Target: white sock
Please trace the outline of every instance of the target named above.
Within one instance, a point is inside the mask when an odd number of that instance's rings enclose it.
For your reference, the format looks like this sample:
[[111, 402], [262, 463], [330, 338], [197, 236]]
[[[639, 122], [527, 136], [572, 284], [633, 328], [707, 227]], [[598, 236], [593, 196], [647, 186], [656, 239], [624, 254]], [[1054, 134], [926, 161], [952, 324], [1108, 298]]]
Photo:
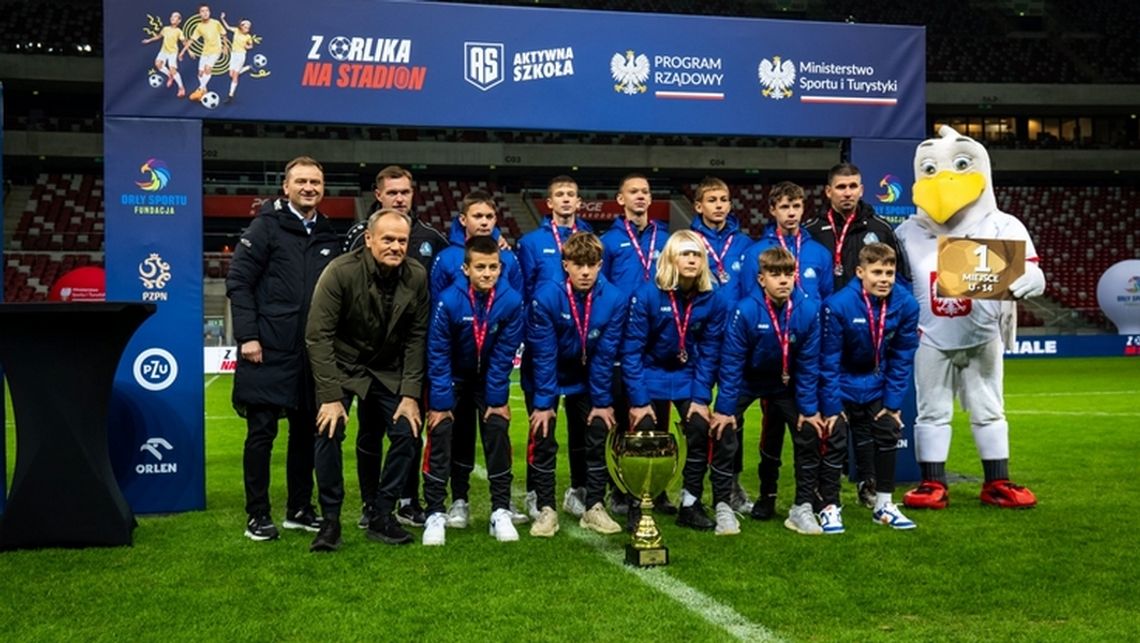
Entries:
[[682, 489], [681, 496], [681, 503], [683, 507], [689, 507], [695, 504], [698, 498], [693, 495], [685, 489]]
[[232, 81], [230, 85], [229, 96], [232, 98], [236, 90], [237, 84], [237, 82], [236, 81]]
[[180, 89], [184, 89], [183, 84], [180, 74], [181, 73], [175, 72], [173, 75], [174, 80]]
[[875, 506], [875, 510], [881, 509], [887, 504], [892, 502], [892, 493], [877, 492], [876, 495]]
[[401, 498], [398, 502], [398, 506], [402, 508], [403, 507], [408, 506], [412, 503], [410, 498]]

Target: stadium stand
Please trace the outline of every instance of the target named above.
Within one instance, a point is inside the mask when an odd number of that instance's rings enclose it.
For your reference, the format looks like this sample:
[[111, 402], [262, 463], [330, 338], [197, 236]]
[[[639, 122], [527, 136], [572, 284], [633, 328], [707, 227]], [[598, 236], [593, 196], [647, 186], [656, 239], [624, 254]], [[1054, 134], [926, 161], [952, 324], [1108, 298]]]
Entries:
[[96, 251], [101, 249], [103, 241], [103, 222], [102, 179], [91, 175], [41, 174], [9, 245], [12, 250], [37, 251]]

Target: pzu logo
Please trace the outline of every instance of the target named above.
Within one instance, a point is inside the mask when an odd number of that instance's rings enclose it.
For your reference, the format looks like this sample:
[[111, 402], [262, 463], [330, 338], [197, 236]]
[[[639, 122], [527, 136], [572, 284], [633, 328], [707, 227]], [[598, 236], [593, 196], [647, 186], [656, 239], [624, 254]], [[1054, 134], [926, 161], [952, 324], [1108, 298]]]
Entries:
[[466, 81], [481, 90], [486, 91], [503, 82], [504, 46], [500, 43], [464, 42], [464, 77]]
[[176, 360], [170, 352], [159, 348], [150, 348], [139, 354], [134, 361], [132, 371], [136, 381], [142, 388], [151, 391], [160, 391], [166, 389], [176, 380], [178, 373], [178, 365]]

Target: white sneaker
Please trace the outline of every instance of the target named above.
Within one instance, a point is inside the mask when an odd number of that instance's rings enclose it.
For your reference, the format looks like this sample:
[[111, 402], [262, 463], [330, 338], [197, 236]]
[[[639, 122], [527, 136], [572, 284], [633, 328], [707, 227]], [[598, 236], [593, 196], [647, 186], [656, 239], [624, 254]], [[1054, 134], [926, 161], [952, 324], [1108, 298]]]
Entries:
[[841, 508], [834, 504], [830, 504], [823, 509], [819, 515], [819, 522], [823, 533], [828, 535], [835, 534], [841, 534], [845, 532], [845, 528], [842, 521], [841, 512]]
[[467, 501], [461, 499], [453, 502], [446, 515], [447, 525], [448, 528], [465, 528], [469, 526], [470, 512], [469, 505]]
[[601, 502], [599, 502], [584, 513], [582, 517], [579, 521], [579, 526], [585, 529], [589, 529], [598, 533], [608, 535], [622, 532], [622, 527], [609, 516]]
[[511, 514], [511, 519], [513, 524], [524, 524], [529, 522], [530, 518], [526, 513], [520, 512], [514, 502], [515, 501], [511, 501], [508, 508]]
[[784, 523], [785, 527], [798, 533], [808, 535], [818, 535], [823, 533], [822, 529], [817, 521], [815, 514], [810, 503], [804, 503], [797, 505], [793, 505], [789, 511], [788, 517]]
[[544, 537], [549, 538], [554, 536], [560, 529], [559, 521], [557, 512], [552, 507], [544, 507], [532, 524], [530, 530], [531, 537]]
[[731, 507], [733, 510], [741, 514], [750, 513], [753, 507], [753, 503], [744, 489], [740, 484], [739, 479], [735, 479], [733, 485], [733, 487], [730, 499]]
[[422, 544], [425, 546], [444, 546], [446, 538], [446, 528], [448, 521], [448, 515], [441, 512], [435, 512], [430, 515], [425, 522], [425, 525], [422, 537]]
[[916, 524], [904, 515], [893, 502], [888, 502], [880, 508], [873, 511], [872, 517], [874, 522], [885, 525], [897, 530], [907, 530], [916, 528]]
[[736, 535], [740, 533], [740, 525], [733, 508], [724, 502], [718, 502], [715, 508], [716, 522], [715, 535]]
[[518, 540], [518, 533], [511, 520], [511, 512], [507, 509], [497, 509], [492, 513], [490, 522], [489, 533], [493, 536], [500, 542], [512, 542]]
[[568, 488], [564, 494], [563, 503], [563, 510], [577, 518], [581, 518], [586, 510], [584, 502], [585, 492], [585, 488]]
[[525, 500], [525, 506], [526, 512], [532, 521], [537, 520], [541, 513], [537, 505], [537, 496], [535, 491], [528, 491]]

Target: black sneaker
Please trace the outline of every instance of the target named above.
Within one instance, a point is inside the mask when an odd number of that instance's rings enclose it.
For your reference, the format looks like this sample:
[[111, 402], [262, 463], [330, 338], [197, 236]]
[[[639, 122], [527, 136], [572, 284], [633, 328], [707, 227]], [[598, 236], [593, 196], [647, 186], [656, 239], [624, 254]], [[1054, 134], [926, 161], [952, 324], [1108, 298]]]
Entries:
[[342, 543], [341, 532], [341, 527], [339, 519], [322, 521], [317, 535], [310, 546], [310, 552], [330, 552], [337, 551]]
[[362, 505], [360, 520], [359, 518], [357, 525], [359, 529], [368, 529], [370, 522], [375, 514], [374, 507], [369, 504]]
[[399, 525], [397, 521], [391, 514], [382, 516], [375, 516], [372, 520], [366, 533], [368, 539], [394, 545], [408, 544], [412, 542], [412, 536]]
[[413, 500], [411, 503], [399, 507], [396, 512], [395, 516], [397, 521], [402, 525], [414, 527], [423, 527], [426, 521], [426, 517], [425, 513], [417, 501]]
[[639, 499], [632, 499], [629, 505], [626, 517], [626, 531], [631, 534], [634, 534], [637, 530], [641, 518], [642, 512]]
[[776, 496], [772, 495], [763, 496], [754, 503], [750, 513], [752, 519], [760, 521], [767, 521], [772, 519], [775, 515]]
[[875, 481], [872, 479], [857, 483], [858, 500], [861, 505], [869, 509], [874, 509], [876, 502], [876, 492]]
[[683, 526], [702, 531], [711, 530], [715, 528], [715, 522], [709, 518], [705, 512], [703, 505], [699, 501], [687, 507], [680, 508], [676, 522], [677, 526]]
[[248, 521], [244, 532], [246, 537], [255, 541], [263, 541], [274, 540], [279, 537], [279, 532], [268, 515], [262, 515], [260, 516], [251, 516]]
[[283, 529], [302, 530], [315, 533], [320, 530], [322, 523], [321, 518], [317, 516], [313, 507], [305, 507], [305, 508], [288, 513], [282, 525]]
[[678, 510], [676, 506], [670, 502], [666, 492], [661, 492], [653, 501], [653, 512], [664, 515], [678, 515]]

